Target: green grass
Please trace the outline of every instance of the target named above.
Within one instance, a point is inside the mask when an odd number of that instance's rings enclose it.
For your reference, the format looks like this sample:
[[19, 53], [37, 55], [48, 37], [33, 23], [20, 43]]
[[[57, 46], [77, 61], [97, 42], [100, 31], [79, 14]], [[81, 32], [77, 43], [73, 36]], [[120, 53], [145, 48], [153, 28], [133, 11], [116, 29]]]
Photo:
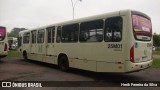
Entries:
[[157, 59], [153, 59], [152, 67], [155, 68], [160, 68], [160, 58], [155, 58]]
[[156, 55], [160, 55], [160, 51], [153, 51], [153, 54]]
[[156, 47], [156, 50], [154, 51], [160, 51], [160, 47]]
[[153, 54], [156, 55], [160, 55], [160, 47], [156, 47], [155, 50], [154, 52], [153, 50]]
[[8, 53], [7, 57], [19, 57], [19, 52], [18, 51], [14, 51], [10, 50]]

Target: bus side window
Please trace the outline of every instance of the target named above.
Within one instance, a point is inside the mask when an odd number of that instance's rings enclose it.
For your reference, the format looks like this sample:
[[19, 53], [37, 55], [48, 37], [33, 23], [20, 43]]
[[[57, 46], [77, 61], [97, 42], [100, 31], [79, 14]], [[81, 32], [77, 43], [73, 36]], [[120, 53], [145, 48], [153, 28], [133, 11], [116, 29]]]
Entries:
[[18, 46], [19, 48], [22, 44], [22, 37], [20, 37], [22, 36], [18, 37]]
[[36, 32], [38, 31], [35, 30], [31, 32], [32, 36], [32, 44], [35, 44], [36, 42]]
[[75, 23], [77, 24], [66, 25], [62, 27], [62, 39], [61, 37], [62, 42], [77, 42], [78, 40], [78, 36], [79, 24]]
[[80, 24], [80, 33], [79, 38], [80, 42], [101, 42], [103, 39], [103, 25], [104, 21], [100, 19], [101, 20], [97, 20], [86, 22], [84, 22]]
[[48, 40], [47, 38], [48, 43], [54, 43], [55, 31], [55, 27], [48, 27], [47, 30]]
[[52, 37], [51, 33], [52, 35], [52, 29], [51, 28], [47, 28], [48, 40], [47, 39], [48, 43], [51, 43], [52, 39], [51, 37]]
[[122, 37], [122, 18], [120, 17], [112, 17], [114, 18], [109, 18], [105, 20], [105, 27], [104, 34], [104, 38], [106, 42], [117, 42], [121, 41]]
[[59, 43], [60, 43], [61, 39], [61, 26], [59, 26], [57, 27], [57, 31], [56, 42]]
[[45, 30], [43, 28], [42, 30], [38, 30], [37, 41], [37, 43], [44, 43], [44, 38]]
[[30, 32], [26, 32], [28, 33], [24, 33], [23, 38], [23, 42], [24, 44], [28, 44], [30, 39]]
[[52, 30], [52, 43], [54, 43], [55, 35], [55, 27], [53, 27]]

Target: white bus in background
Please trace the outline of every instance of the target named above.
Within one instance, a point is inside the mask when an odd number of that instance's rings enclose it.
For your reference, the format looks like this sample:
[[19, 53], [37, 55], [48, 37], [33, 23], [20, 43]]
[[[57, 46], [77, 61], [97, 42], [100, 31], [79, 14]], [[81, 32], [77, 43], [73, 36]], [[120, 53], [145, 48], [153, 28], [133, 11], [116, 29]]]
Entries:
[[7, 56], [8, 52], [8, 42], [7, 35], [7, 31], [5, 27], [0, 26], [0, 59]]
[[16, 50], [18, 46], [18, 39], [15, 37], [8, 37], [8, 42], [10, 51], [11, 50]]
[[152, 28], [151, 21], [150, 17], [143, 13], [137, 11], [127, 10], [123, 10], [121, 11], [113, 12], [84, 18], [78, 19], [73, 20], [42, 27], [41, 28], [37, 28], [30, 30], [21, 31], [19, 34], [19, 43], [20, 47], [19, 49], [24, 59], [29, 59], [59, 65], [60, 69], [65, 71], [69, 69], [69, 67], [98, 72], [130, 72], [139, 71], [148, 68], [152, 65]]

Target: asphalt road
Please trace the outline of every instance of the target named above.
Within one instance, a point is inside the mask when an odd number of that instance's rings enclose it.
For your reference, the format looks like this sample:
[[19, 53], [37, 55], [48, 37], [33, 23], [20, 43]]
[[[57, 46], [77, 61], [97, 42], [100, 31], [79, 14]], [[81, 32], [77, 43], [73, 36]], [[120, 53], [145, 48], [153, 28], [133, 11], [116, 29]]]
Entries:
[[[160, 69], [155, 68], [151, 68], [138, 72], [130, 73], [126, 74], [114, 73], [98, 73], [81, 70], [75, 69], [70, 69], [70, 71], [68, 72], [64, 72], [60, 70], [59, 69], [56, 65], [47, 64], [39, 62], [33, 61], [27, 60], [29, 61], [25, 61], [18, 58], [11, 58], [7, 57], [9, 58], [3, 58], [0, 62], [0, 81], [43, 81], [92, 81], [87, 84], [94, 82], [102, 82], [102, 84], [106, 84], [110, 86], [118, 85], [121, 83], [116, 83], [116, 81], [147, 81], [160, 81]], [[74, 86], [74, 82], [69, 84], [73, 84], [73, 87], [58, 87], [46, 88], [44, 89], [51, 90], [104, 90], [108, 89], [117, 90], [121, 89], [124, 90], [133, 90], [137, 89], [144, 90], [160, 90], [160, 87], [146, 87], [148, 88], [140, 87], [96, 87], [97, 86], [92, 87], [89, 85], [86, 87], [78, 87]], [[24, 90], [28, 90], [28, 89], [32, 90], [43, 89], [45, 88], [24, 88], [23, 89]], [[15, 89], [15, 88], [4, 88], [0, 88], [0, 90], [8, 90]], [[22, 90], [22, 89], [22, 88], [16, 88], [17, 89]], [[80, 83], [82, 84], [84, 82]]]

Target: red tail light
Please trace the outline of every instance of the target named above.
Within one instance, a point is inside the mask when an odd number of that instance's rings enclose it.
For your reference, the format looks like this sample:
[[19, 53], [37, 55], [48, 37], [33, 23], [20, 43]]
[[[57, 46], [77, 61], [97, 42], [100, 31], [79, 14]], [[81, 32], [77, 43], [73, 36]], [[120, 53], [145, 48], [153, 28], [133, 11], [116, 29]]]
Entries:
[[130, 50], [130, 61], [133, 62], [134, 62], [134, 46], [132, 46]]
[[5, 42], [4, 51], [7, 51], [8, 48], [6, 43]]

